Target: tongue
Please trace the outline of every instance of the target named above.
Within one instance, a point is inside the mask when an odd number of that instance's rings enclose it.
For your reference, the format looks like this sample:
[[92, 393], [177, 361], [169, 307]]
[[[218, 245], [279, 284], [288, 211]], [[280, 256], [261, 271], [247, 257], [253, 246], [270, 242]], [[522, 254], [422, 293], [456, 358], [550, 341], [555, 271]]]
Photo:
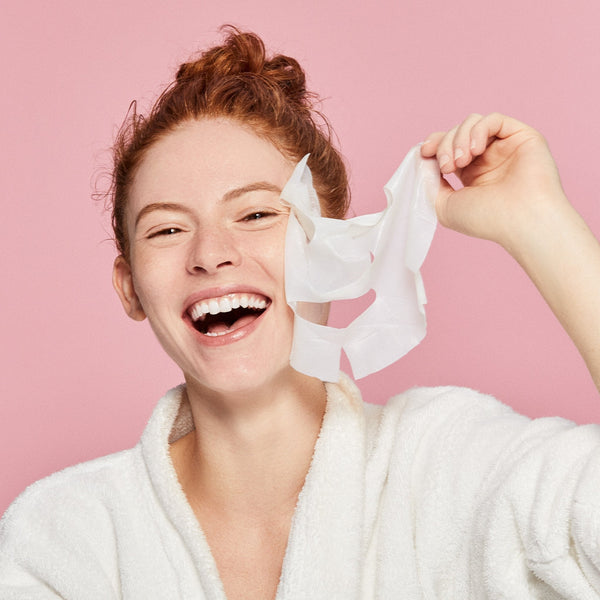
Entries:
[[208, 333], [217, 334], [221, 334], [234, 331], [250, 323], [257, 318], [258, 314], [252, 314], [250, 315], [245, 315], [237, 320], [229, 327], [224, 323], [215, 323], [208, 326], [207, 331]]

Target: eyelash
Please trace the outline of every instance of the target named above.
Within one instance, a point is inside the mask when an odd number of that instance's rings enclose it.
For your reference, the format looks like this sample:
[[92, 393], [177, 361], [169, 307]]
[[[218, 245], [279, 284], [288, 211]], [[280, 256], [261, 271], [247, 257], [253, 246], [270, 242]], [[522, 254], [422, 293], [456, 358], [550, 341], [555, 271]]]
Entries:
[[[271, 211], [263, 210], [265, 211], [257, 211], [250, 213], [240, 219], [245, 222], [249, 222], [261, 220], [265, 218], [276, 216], [278, 213]], [[151, 239], [159, 237], [168, 237], [182, 232], [182, 229], [175, 227], [167, 227], [151, 233], [147, 237], [147, 239]]]
[[245, 216], [242, 220], [247, 222], [256, 220], [260, 220], [266, 217], [273, 216], [277, 215], [276, 214], [275, 212], [263, 211], [257, 211], [249, 214]]
[[182, 230], [176, 227], [168, 227], [161, 230], [152, 233], [148, 236], [148, 240], [159, 236], [170, 236], [180, 232]]

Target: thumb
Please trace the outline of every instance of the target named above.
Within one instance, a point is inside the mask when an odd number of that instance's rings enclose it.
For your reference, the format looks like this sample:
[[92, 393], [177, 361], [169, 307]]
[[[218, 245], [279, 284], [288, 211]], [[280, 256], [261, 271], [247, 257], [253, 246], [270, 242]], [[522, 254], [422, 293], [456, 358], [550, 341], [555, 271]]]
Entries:
[[487, 202], [485, 196], [480, 188], [475, 189], [467, 186], [455, 190], [444, 178], [440, 184], [440, 188], [437, 196], [435, 208], [438, 221], [445, 227], [470, 236], [491, 240], [495, 239], [498, 216], [494, 214], [494, 203]]
[[455, 228], [452, 224], [452, 216], [449, 210], [450, 198], [455, 191], [454, 189], [443, 176], [440, 179], [440, 184], [438, 193], [435, 202], [435, 207], [436, 215], [440, 224], [441, 224], [445, 227], [453, 229]]

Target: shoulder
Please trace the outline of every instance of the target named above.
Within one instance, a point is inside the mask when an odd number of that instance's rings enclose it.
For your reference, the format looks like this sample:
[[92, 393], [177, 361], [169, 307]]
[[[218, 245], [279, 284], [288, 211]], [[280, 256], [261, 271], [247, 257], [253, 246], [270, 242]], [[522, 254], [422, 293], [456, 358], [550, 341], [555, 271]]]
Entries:
[[490, 396], [469, 389], [453, 387], [415, 388], [392, 398], [382, 410], [379, 425], [379, 444], [387, 447], [390, 462], [401, 465], [420, 479], [442, 481], [450, 488], [460, 481], [464, 490], [485, 481], [492, 487], [506, 484], [521, 490], [526, 481], [529, 487], [539, 480], [538, 474], [564, 472], [565, 477], [571, 477], [575, 470], [586, 471], [585, 466], [595, 462], [600, 451], [600, 425], [578, 425], [559, 416], [533, 419], [517, 413], [513, 409]]
[[110, 503], [117, 496], [125, 490], [138, 469], [136, 465], [139, 459], [138, 447], [123, 451], [69, 467], [33, 483], [20, 494], [7, 510], [0, 522], [0, 533], [4, 534], [18, 523], [26, 522], [30, 519], [36, 520], [38, 515], [43, 515], [43, 519], [47, 521], [60, 514], [74, 521], [80, 514], [89, 515], [89, 510], [95, 505], [101, 506]]
[[49, 475], [29, 485], [17, 498], [11, 507], [27, 501], [41, 495], [56, 493], [68, 486], [83, 487], [89, 486], [94, 487], [96, 482], [109, 481], [119, 477], [119, 474], [132, 468], [136, 460], [136, 454], [139, 454], [138, 446], [117, 452], [67, 467]]
[[51, 582], [53, 590], [75, 585], [74, 581], [81, 582], [81, 586], [107, 597], [106, 590], [114, 589], [117, 584], [115, 572], [116, 523], [133, 515], [131, 498], [136, 498], [134, 489], [143, 481], [143, 470], [140, 466], [140, 453], [138, 447], [67, 468], [31, 485], [13, 502], [0, 521], [0, 592], [8, 594], [13, 584], [18, 589], [39, 586], [39, 580]]
[[47, 528], [55, 527], [60, 530], [66, 527], [80, 527], [89, 529], [92, 524], [127, 519], [127, 512], [143, 513], [140, 503], [143, 498], [152, 496], [148, 493], [152, 486], [148, 469], [155, 454], [168, 457], [168, 442], [169, 432], [177, 413], [182, 395], [179, 387], [171, 390], [159, 401], [152, 414], [139, 443], [133, 448], [105, 456], [64, 469], [32, 484], [13, 502], [0, 521], [0, 543], [4, 542], [13, 531], [24, 532], [37, 523]]
[[144, 572], [144, 577], [134, 578], [140, 597], [148, 597], [147, 590], [155, 574], [160, 575], [165, 563], [164, 534], [171, 535], [171, 524], [156, 495], [162, 484], [171, 494], [177, 488], [168, 471], [170, 427], [177, 416], [182, 394], [176, 389], [164, 395], [155, 409], [140, 441], [134, 448], [70, 467], [32, 484], [13, 502], [0, 521], [0, 597], [22, 597], [22, 590], [58, 590], [60, 597], [79, 598], [91, 597], [118, 598], [124, 575], [122, 564], [136, 563], [128, 574]]
[[450, 386], [442, 386], [438, 387], [414, 387], [390, 398], [385, 407], [392, 411], [401, 411], [405, 417], [409, 415], [419, 415], [433, 411], [445, 415], [470, 412], [474, 410], [479, 414], [495, 414], [513, 412], [511, 408], [491, 396], [469, 388]]
[[[494, 577], [497, 582], [522, 565], [525, 573], [532, 571], [544, 581], [573, 584], [573, 576], [586, 583], [573, 559], [572, 550], [575, 546], [590, 572], [597, 576], [600, 504], [598, 497], [600, 480], [600, 425], [578, 425], [558, 417], [533, 419], [520, 415], [494, 398], [467, 388], [414, 388], [391, 399], [379, 412], [378, 436], [371, 469], [380, 468], [387, 530], [384, 536], [406, 534], [405, 528], [396, 527], [399, 511], [411, 523], [413, 536], [418, 533], [423, 565], [430, 565], [433, 572], [451, 577], [463, 567], [470, 576]], [[526, 575], [525, 587], [530, 590]]]
[[597, 434], [598, 426], [579, 426], [564, 418], [551, 416], [533, 419], [517, 412], [507, 405], [492, 396], [467, 388], [447, 386], [428, 388], [414, 388], [391, 398], [383, 409], [383, 416], [402, 427], [421, 428], [425, 431], [432, 431], [437, 434], [444, 431], [462, 434], [482, 432], [484, 437], [493, 431], [495, 437], [518, 437], [521, 433], [527, 437], [542, 440], [554, 437], [559, 434], [577, 430], [577, 435], [585, 435], [589, 432], [594, 438]]
[[66, 468], [32, 484], [12, 503], [0, 521], [0, 551], [11, 554], [16, 547], [21, 548], [44, 544], [44, 539], [55, 542], [63, 538], [73, 540], [79, 535], [94, 529], [99, 532], [110, 531], [111, 513], [120, 502], [122, 497], [131, 494], [131, 488], [140, 477], [138, 447]]
[[386, 404], [378, 407], [366, 403], [366, 412], [380, 421], [380, 430], [385, 430], [390, 435], [396, 435], [397, 430], [419, 432], [425, 435], [429, 434], [436, 435], [440, 432], [479, 426], [485, 422], [498, 422], [501, 418], [525, 422], [527, 418], [517, 414], [508, 406], [490, 396], [471, 389], [451, 386], [441, 387], [415, 387], [391, 397]]
[[578, 427], [570, 421], [557, 417], [534, 419], [516, 413], [513, 409], [492, 397], [470, 389], [455, 387], [415, 388], [393, 397], [379, 410], [376, 443], [387, 447], [390, 458], [395, 455], [395, 460], [408, 461], [407, 468], [427, 470], [433, 465], [443, 466], [448, 472], [461, 469], [471, 473], [500, 466], [512, 469], [528, 455], [542, 457], [557, 453], [556, 448], [570, 448], [577, 440], [577, 447], [588, 449], [598, 444], [599, 430], [597, 426]]

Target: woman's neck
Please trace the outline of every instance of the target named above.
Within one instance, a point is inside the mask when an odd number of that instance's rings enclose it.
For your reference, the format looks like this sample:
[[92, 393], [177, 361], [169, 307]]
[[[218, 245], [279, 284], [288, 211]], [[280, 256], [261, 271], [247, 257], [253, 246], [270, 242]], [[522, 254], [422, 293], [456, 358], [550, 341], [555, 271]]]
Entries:
[[293, 376], [271, 383], [263, 389], [225, 395], [206, 392], [188, 384], [187, 392], [196, 429], [172, 445], [171, 454], [177, 474], [190, 503], [197, 513], [200, 506], [209, 507], [222, 513], [241, 514], [262, 518], [276, 517], [279, 512], [293, 510], [308, 470], [325, 411], [326, 395], [324, 384], [320, 381], [294, 372]]

